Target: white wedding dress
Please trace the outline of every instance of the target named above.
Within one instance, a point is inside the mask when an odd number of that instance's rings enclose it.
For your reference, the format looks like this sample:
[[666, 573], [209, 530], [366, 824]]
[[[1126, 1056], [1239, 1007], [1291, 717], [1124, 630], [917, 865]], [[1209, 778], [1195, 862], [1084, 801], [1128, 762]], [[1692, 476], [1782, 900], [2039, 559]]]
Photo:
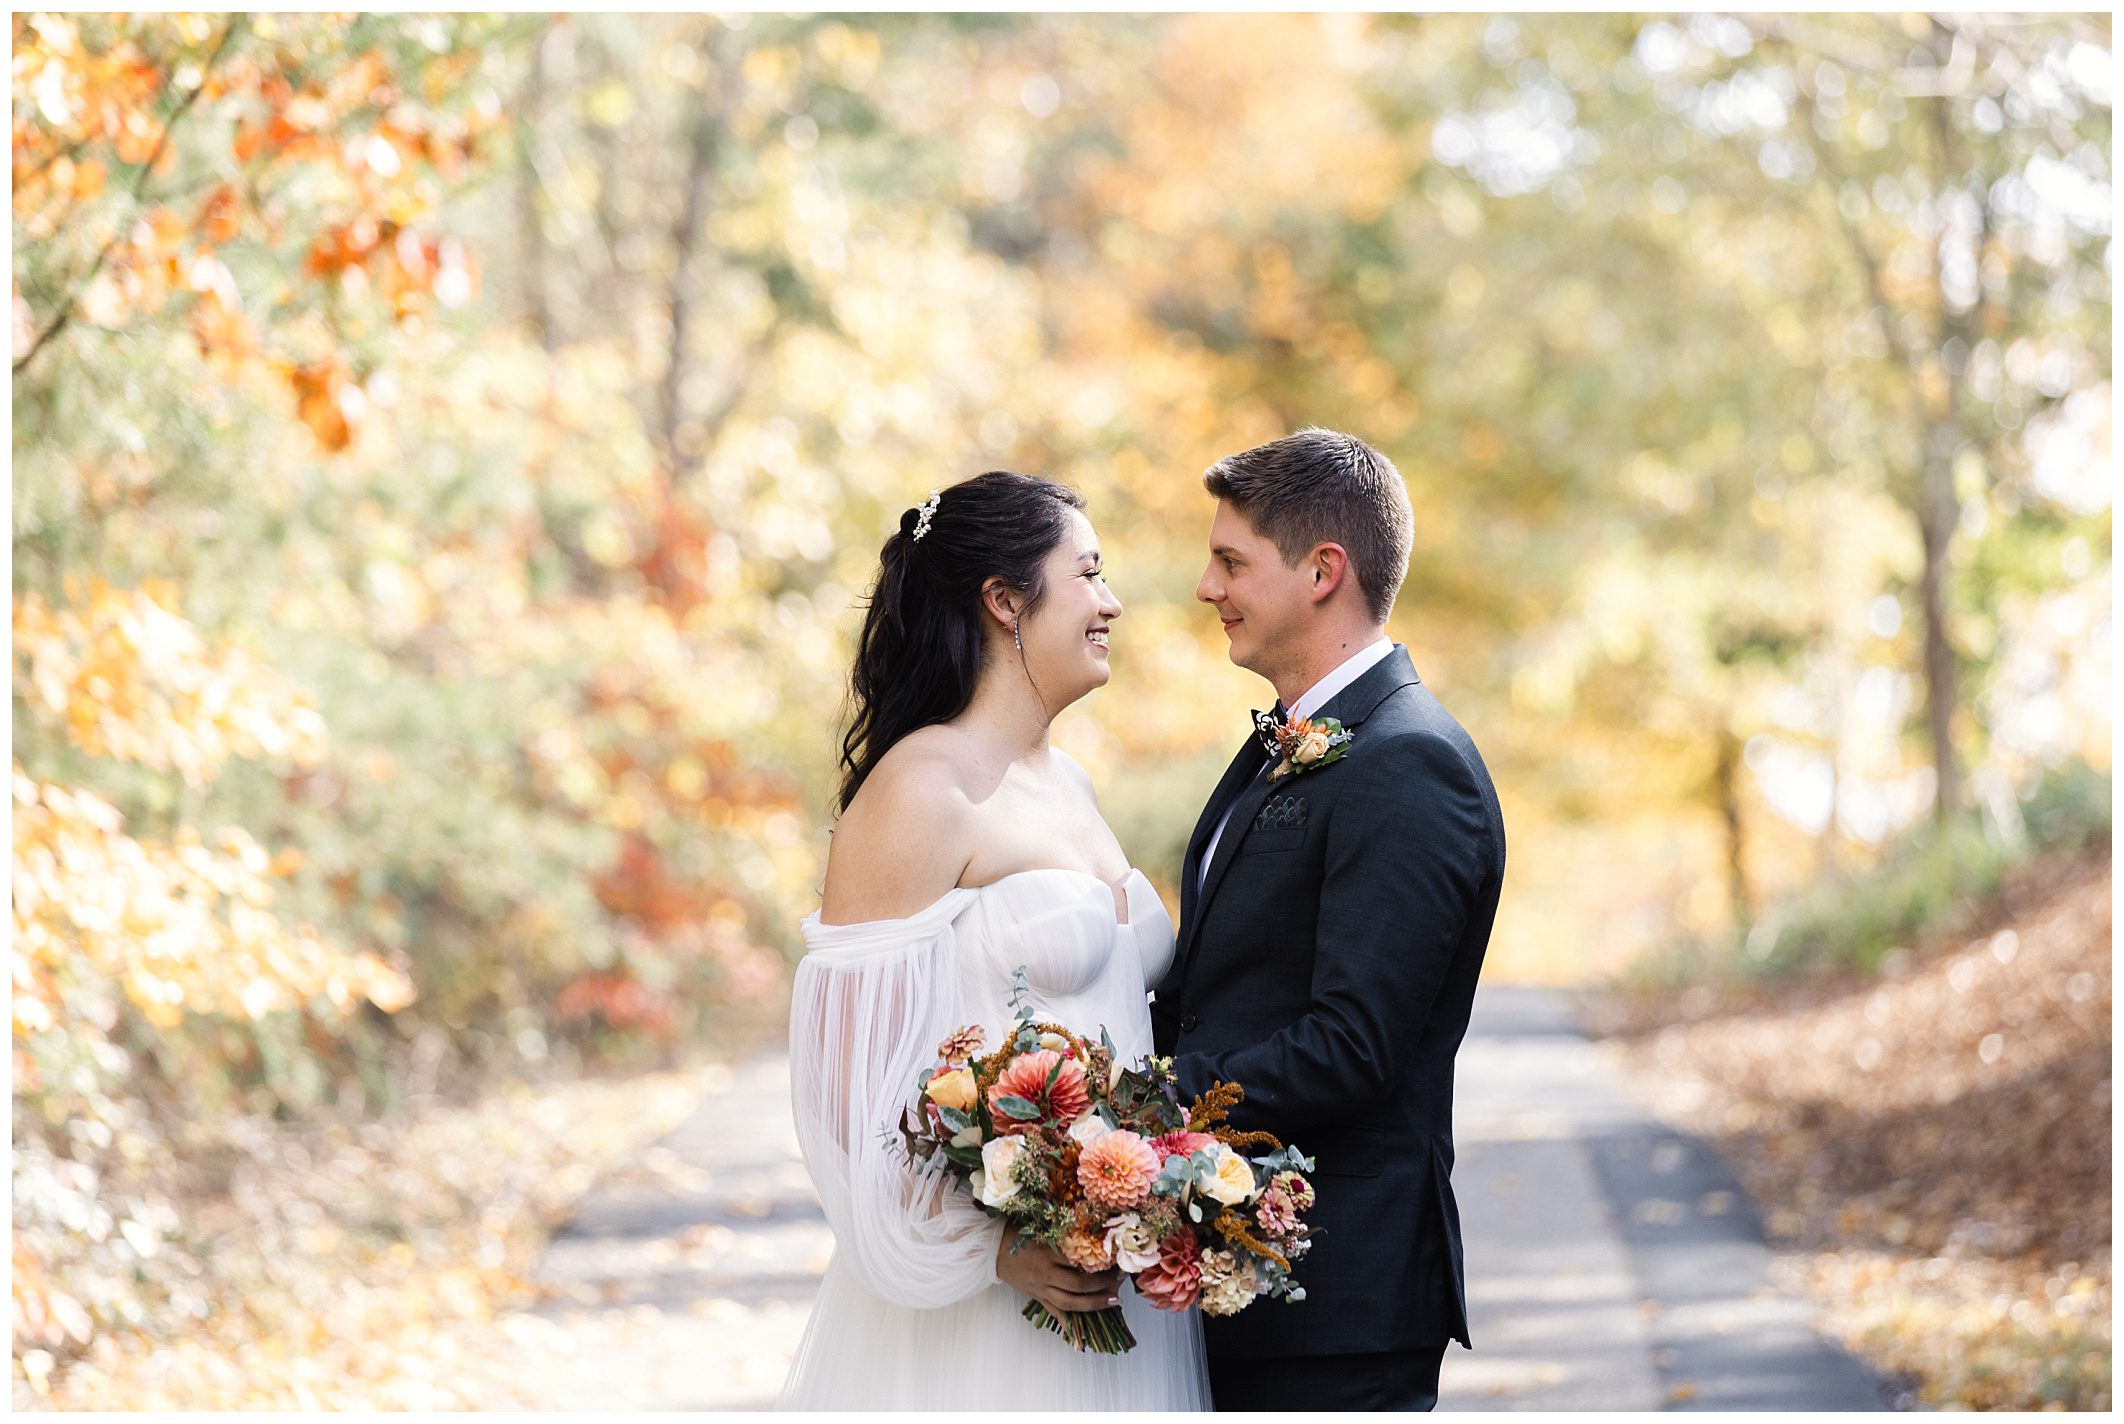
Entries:
[[777, 1409], [874, 1409], [1208, 1410], [1210, 1402], [1199, 1314], [1155, 1310], [1124, 1282], [1119, 1295], [1137, 1347], [1119, 1356], [1080, 1352], [1021, 1318], [1027, 1297], [998, 1280], [994, 1265], [1004, 1223], [978, 1208], [962, 1185], [940, 1174], [915, 1174], [895, 1128], [944, 1037], [959, 1025], [979, 1023], [992, 1051], [1012, 1024], [1012, 969], [1025, 966], [1035, 1015], [1094, 1037], [1103, 1025], [1125, 1062], [1153, 1048], [1144, 986], [1162, 976], [1174, 951], [1173, 923], [1146, 877], [1132, 869], [1123, 883], [1128, 919], [1118, 920], [1115, 887], [1088, 872], [1051, 868], [1017, 872], [982, 887], [954, 889], [911, 917], [846, 925], [825, 925], [815, 911], [802, 922], [808, 949], [795, 974], [790, 1033], [792, 1102], [799, 1144], [837, 1242]]

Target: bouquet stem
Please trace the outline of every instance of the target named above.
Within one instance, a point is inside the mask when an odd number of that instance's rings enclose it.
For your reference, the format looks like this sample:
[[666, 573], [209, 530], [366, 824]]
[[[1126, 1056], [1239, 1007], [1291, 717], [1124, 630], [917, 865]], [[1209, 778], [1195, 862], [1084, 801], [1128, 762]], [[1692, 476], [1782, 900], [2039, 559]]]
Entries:
[[1077, 1350], [1105, 1354], [1120, 1354], [1132, 1349], [1137, 1342], [1128, 1327], [1121, 1308], [1111, 1307], [1089, 1312], [1053, 1312], [1036, 1300], [1028, 1301], [1022, 1312], [1024, 1318], [1035, 1325], [1058, 1333]]

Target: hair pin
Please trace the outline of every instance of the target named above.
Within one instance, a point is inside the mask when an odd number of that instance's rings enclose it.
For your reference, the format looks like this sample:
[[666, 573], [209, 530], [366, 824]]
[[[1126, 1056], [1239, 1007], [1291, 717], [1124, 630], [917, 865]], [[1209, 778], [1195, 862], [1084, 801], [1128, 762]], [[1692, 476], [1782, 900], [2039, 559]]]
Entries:
[[940, 490], [933, 488], [928, 499], [918, 507], [918, 518], [916, 526], [912, 533], [912, 540], [919, 541], [929, 530], [932, 518], [940, 503]]

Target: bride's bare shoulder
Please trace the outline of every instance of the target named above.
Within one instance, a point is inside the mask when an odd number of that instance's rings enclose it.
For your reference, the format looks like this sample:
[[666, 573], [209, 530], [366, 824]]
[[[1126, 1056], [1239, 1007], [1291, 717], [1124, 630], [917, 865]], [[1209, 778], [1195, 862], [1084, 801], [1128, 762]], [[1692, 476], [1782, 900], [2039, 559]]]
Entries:
[[968, 776], [971, 744], [965, 733], [947, 725], [931, 725], [903, 736], [886, 751], [859, 789], [843, 819], [853, 816], [904, 815], [911, 809], [907, 802], [938, 799], [963, 806], [970, 801]]
[[964, 776], [965, 754], [954, 729], [940, 726], [920, 729], [896, 742], [872, 769], [836, 826], [831, 839], [821, 915], [834, 925], [903, 917], [927, 907], [956, 885], [973, 851], [973, 805]]

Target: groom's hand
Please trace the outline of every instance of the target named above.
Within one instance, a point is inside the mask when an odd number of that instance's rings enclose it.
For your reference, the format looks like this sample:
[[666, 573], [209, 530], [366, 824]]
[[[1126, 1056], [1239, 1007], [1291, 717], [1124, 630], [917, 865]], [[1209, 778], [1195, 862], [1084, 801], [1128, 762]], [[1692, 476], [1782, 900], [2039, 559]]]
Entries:
[[[1006, 1228], [998, 1245], [997, 1272], [999, 1279], [1058, 1313], [1096, 1311], [1118, 1303], [1119, 1269], [1089, 1274], [1070, 1265], [1053, 1248], [1019, 1238], [1016, 1228]], [[1012, 1251], [1012, 1243], [1018, 1242], [1018, 1250]]]

